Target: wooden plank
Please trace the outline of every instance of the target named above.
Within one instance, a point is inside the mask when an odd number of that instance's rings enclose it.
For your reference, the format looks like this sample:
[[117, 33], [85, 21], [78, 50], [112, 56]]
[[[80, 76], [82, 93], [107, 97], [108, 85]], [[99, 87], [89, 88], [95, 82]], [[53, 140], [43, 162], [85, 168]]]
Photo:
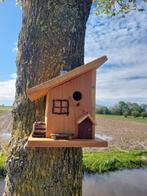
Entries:
[[99, 147], [97, 148], [103, 147], [107, 147], [108, 145], [109, 144], [105, 141], [100, 139], [81, 139], [83, 140], [79, 139], [65, 140], [55, 140], [48, 138], [33, 138], [31, 135], [28, 139], [27, 147], [30, 148], [37, 148], [35, 147], [39, 148], [44, 147], [48, 148], [53, 147]]
[[[94, 121], [95, 121], [95, 117], [96, 107], [96, 70], [92, 70], [92, 116]], [[95, 134], [95, 125], [97, 124], [93, 124], [92, 131], [93, 129], [92, 134], [92, 138], [94, 138]]]
[[95, 69], [99, 67], [104, 63], [107, 61], [107, 57], [105, 56], [102, 57], [97, 59], [87, 64], [82, 65], [63, 75], [64, 76], [59, 76], [41, 84], [31, 88], [27, 90], [27, 94], [30, 100], [33, 101], [41, 97], [46, 95], [49, 89], [53, 88], [59, 85], [63, 84], [68, 81], [81, 75], [91, 70]]
[[48, 93], [46, 97], [46, 104], [45, 113], [45, 117], [46, 131], [46, 138], [47, 136], [47, 130], [49, 125], [49, 121], [48, 117], [49, 113], [48, 114], [49, 109], [49, 105], [50, 93]]
[[[64, 84], [56, 87], [50, 90], [47, 96], [48, 104], [48, 112], [46, 116], [47, 120], [47, 132], [46, 136], [49, 137], [51, 133], [65, 132], [66, 133], [74, 133], [75, 137], [79, 136], [78, 135], [78, 130], [77, 121], [89, 113], [91, 116], [92, 114], [92, 92], [91, 94], [92, 88], [92, 71], [91, 71], [82, 75], [77, 78], [67, 82]], [[53, 102], [54, 99], [65, 99], [69, 101], [69, 115], [60, 115], [52, 114], [52, 110]], [[77, 91], [81, 92], [82, 96], [81, 100], [76, 102], [73, 98], [73, 93], [75, 92]]]

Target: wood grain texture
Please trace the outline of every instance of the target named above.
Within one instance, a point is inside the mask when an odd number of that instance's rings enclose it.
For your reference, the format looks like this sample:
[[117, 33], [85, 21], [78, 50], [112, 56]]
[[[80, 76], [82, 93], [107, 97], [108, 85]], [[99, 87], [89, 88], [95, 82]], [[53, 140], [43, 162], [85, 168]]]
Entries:
[[[79, 137], [78, 136], [78, 125], [77, 121], [83, 117], [84, 116], [88, 114], [93, 118], [95, 117], [95, 112], [93, 116], [93, 112], [92, 108], [93, 100], [92, 93], [93, 85], [95, 89], [95, 83], [94, 85], [92, 84], [93, 80], [92, 76], [93, 71], [89, 71], [89, 72], [83, 74], [78, 77], [67, 82], [61, 85], [49, 90], [49, 92], [47, 96], [47, 99], [48, 105], [46, 109], [47, 110], [46, 114], [47, 122], [47, 132], [46, 136], [50, 138], [50, 134], [55, 133], [65, 132], [66, 133], [73, 133], [75, 138]], [[54, 114], [52, 113], [53, 101], [55, 99], [65, 99], [69, 101], [69, 115], [60, 115]], [[80, 91], [82, 95], [82, 99], [79, 101], [75, 101], [73, 98], [73, 93], [76, 91]], [[94, 125], [93, 127], [93, 136], [94, 134]]]
[[[96, 105], [96, 70], [92, 70], [92, 83], [91, 81], [92, 85], [92, 118], [95, 122]], [[95, 124], [93, 124], [93, 128], [92, 137], [93, 139], [95, 135]]]

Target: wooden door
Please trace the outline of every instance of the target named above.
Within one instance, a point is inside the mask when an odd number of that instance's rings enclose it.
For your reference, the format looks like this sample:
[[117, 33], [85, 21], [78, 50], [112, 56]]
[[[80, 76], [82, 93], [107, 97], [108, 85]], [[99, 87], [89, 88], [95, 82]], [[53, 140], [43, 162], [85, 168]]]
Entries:
[[92, 123], [89, 118], [86, 118], [86, 119], [82, 121], [79, 125], [79, 131], [78, 129], [79, 133], [79, 138], [82, 139], [92, 139]]

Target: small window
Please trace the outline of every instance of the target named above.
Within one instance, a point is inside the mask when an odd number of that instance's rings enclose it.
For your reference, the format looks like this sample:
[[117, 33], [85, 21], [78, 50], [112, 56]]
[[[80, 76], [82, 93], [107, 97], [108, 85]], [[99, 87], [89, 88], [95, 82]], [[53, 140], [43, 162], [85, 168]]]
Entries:
[[82, 95], [80, 91], [75, 91], [73, 94], [73, 99], [76, 101], [80, 101], [82, 99]]
[[52, 111], [53, 114], [63, 114], [68, 115], [69, 113], [69, 101], [67, 100], [63, 100], [57, 99], [59, 100], [53, 100], [53, 104]]

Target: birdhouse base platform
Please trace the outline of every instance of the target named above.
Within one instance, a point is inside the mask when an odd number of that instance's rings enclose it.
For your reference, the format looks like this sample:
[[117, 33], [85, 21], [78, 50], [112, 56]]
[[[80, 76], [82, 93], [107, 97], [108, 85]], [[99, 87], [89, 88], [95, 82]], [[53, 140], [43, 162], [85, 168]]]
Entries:
[[28, 139], [27, 147], [29, 148], [42, 147], [48, 148], [53, 147], [107, 147], [108, 145], [107, 141], [105, 141], [101, 139], [78, 139], [62, 140], [64, 139], [60, 140], [56, 140], [49, 138], [42, 138], [32, 137], [32, 135], [30, 135]]

